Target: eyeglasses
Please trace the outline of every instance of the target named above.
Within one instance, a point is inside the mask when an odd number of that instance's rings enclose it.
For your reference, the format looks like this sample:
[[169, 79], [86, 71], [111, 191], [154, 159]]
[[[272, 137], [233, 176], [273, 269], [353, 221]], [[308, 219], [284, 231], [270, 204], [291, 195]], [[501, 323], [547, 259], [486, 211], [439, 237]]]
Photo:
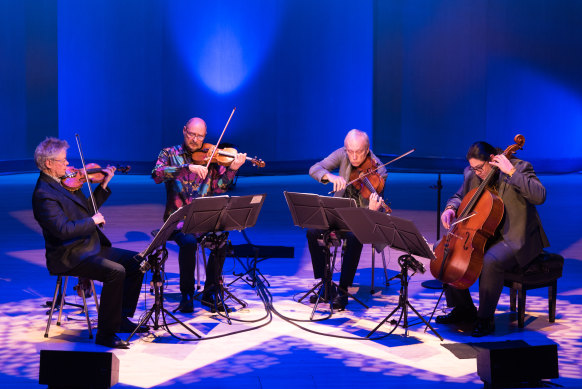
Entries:
[[59, 159], [51, 158], [51, 160], [59, 163], [63, 163], [64, 164], [68, 162], [69, 161], [65, 158], [66, 159]]
[[197, 134], [193, 133], [192, 133], [185, 131], [184, 133], [188, 138], [193, 139], [203, 140], [205, 138], [206, 134], [202, 135]]
[[470, 168], [473, 172], [478, 173], [482, 172], [484, 169], [484, 167], [487, 162], [486, 161], [481, 164], [477, 166], [470, 166]]

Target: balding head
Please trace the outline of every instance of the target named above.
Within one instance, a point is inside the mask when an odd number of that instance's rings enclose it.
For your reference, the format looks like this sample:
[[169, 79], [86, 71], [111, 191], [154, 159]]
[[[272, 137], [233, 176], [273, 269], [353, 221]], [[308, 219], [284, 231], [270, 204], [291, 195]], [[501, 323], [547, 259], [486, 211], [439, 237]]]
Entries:
[[365, 132], [355, 129], [350, 130], [344, 140], [344, 146], [349, 159], [352, 166], [357, 167], [361, 165], [367, 157], [369, 150], [369, 140], [368, 136]]
[[196, 117], [189, 119], [183, 129], [184, 139], [184, 143], [190, 151], [195, 151], [201, 148], [204, 142], [207, 130], [206, 123], [201, 118]]

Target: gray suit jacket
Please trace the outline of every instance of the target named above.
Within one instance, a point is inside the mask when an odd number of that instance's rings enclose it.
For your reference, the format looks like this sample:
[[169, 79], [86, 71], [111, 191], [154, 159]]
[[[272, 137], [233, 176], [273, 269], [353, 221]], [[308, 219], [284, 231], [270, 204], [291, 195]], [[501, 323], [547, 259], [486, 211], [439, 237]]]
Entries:
[[[517, 159], [511, 159], [516, 171], [511, 177], [499, 171], [498, 188], [499, 194], [504, 204], [504, 216], [499, 228], [503, 239], [514, 251], [517, 260], [521, 267], [525, 266], [539, 254], [543, 248], [549, 246], [549, 242], [543, 228], [535, 206], [544, 203], [546, 196], [546, 190], [536, 175], [532, 166], [529, 162]], [[464, 171], [464, 181], [461, 187], [448, 201], [446, 205], [458, 209], [464, 196], [472, 189], [476, 187], [481, 183], [481, 179], [468, 167]]]
[[[341, 147], [333, 152], [326, 158], [312, 166], [309, 171], [310, 176], [319, 182], [326, 183], [329, 181], [323, 180], [323, 176], [339, 168], [339, 176], [343, 177], [349, 183], [349, 178], [352, 171], [352, 166], [344, 147]], [[386, 180], [387, 172], [384, 166], [378, 169], [378, 174]], [[369, 200], [360, 197], [360, 202], [359, 206], [364, 207], [368, 207]], [[370, 149], [371, 157], [375, 160], [378, 165], [382, 165], [382, 163], [374, 154]], [[334, 197], [343, 197], [346, 190], [335, 192]]]
[[[81, 191], [71, 192], [64, 188], [56, 181], [45, 173], [41, 173], [37, 181], [32, 200], [33, 212], [35, 218], [42, 228], [45, 241], [47, 268], [51, 274], [62, 274], [72, 269], [85, 258], [99, 253], [102, 246], [111, 246], [110, 242], [95, 224], [91, 217], [93, 206]], [[93, 192], [98, 209], [111, 194], [109, 188], [105, 190], [99, 185]]]

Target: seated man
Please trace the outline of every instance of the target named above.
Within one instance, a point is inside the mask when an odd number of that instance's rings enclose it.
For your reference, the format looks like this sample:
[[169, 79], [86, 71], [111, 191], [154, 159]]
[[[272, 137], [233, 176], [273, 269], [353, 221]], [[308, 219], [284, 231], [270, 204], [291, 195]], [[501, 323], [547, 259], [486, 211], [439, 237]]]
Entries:
[[[344, 147], [336, 150], [323, 160], [313, 165], [308, 172], [313, 179], [325, 184], [331, 181], [336, 197], [347, 197], [355, 199], [356, 203], [359, 207], [368, 207], [373, 210], [380, 210], [381, 198], [376, 194], [372, 194], [369, 199], [364, 198], [354, 186], [346, 186], [352, 171], [362, 165], [368, 158], [372, 158], [379, 167], [382, 162], [369, 150], [369, 139], [366, 133], [359, 130], [355, 129], [349, 131], [344, 140]], [[348, 302], [347, 289], [353, 283], [363, 246], [352, 233], [347, 233], [345, 237], [347, 242], [343, 258], [339, 287], [339, 294], [333, 298], [333, 308], [343, 310]], [[325, 269], [325, 248], [318, 244], [318, 239], [324, 231], [310, 228], [307, 232], [307, 237], [315, 278], [323, 278]], [[385, 167], [381, 167], [376, 171], [384, 181], [387, 175]], [[339, 169], [339, 175], [331, 174], [335, 169]]]
[[[192, 155], [201, 149], [207, 132], [206, 124], [201, 118], [192, 118], [187, 122], [182, 131], [184, 140], [182, 144], [163, 149], [160, 153], [152, 173], [152, 177], [156, 183], [165, 183], [167, 196], [164, 221], [177, 209], [192, 202], [194, 198], [224, 193], [234, 178], [238, 170], [246, 160], [246, 154], [238, 154], [228, 168], [212, 162], [208, 168], [204, 165], [195, 164]], [[182, 297], [178, 310], [185, 313], [193, 312], [194, 276], [197, 241], [197, 237], [191, 234], [187, 234], [177, 231], [173, 236], [179, 247], [180, 290]], [[219, 283], [225, 258], [225, 245], [210, 256], [206, 271], [206, 280], [202, 300], [202, 304], [211, 308], [215, 307], [214, 292]], [[217, 304], [218, 310], [224, 310], [223, 304]]]
[[472, 337], [482, 337], [495, 331], [494, 314], [504, 285], [504, 273], [518, 265], [524, 267], [535, 258], [549, 243], [542, 227], [536, 207], [545, 201], [546, 191], [530, 163], [516, 158], [510, 160], [496, 148], [485, 142], [477, 142], [470, 146], [466, 156], [469, 164], [464, 171], [464, 181], [461, 187], [448, 201], [445, 209], [441, 216], [442, 225], [448, 229], [456, 216], [456, 212], [466, 194], [481, 183], [492, 171], [494, 167], [498, 169], [494, 174], [491, 184], [503, 202], [504, 215], [495, 235], [489, 239], [484, 253], [482, 270], [479, 281], [479, 310], [474, 305], [468, 289], [457, 289], [448, 285], [445, 290], [448, 305], [455, 308], [448, 314], [439, 316], [435, 319], [437, 323], [446, 324], [465, 322], [474, 322]]
[[[70, 191], [61, 185], [61, 178], [66, 174], [68, 142], [54, 138], [47, 138], [36, 147], [35, 154], [35, 161], [41, 172], [34, 190], [32, 201], [34, 217], [42, 228], [45, 241], [47, 268], [51, 274], [84, 277], [103, 282], [99, 306], [97, 331], [95, 343], [103, 346], [115, 348], [129, 348], [128, 343], [117, 337], [116, 332], [133, 332], [137, 326], [127, 318], [133, 316], [136, 309], [143, 278], [138, 262], [134, 257], [137, 253], [130, 251], [111, 247], [111, 243], [97, 226], [105, 224], [105, 219], [99, 211], [94, 209], [91, 201], [87, 199], [81, 190]], [[103, 181], [93, 192], [97, 209], [101, 206], [112, 192], [108, 185], [114, 175], [115, 167], [108, 167], [102, 170], [106, 175]], [[147, 325], [137, 328], [137, 332], [148, 332]]]

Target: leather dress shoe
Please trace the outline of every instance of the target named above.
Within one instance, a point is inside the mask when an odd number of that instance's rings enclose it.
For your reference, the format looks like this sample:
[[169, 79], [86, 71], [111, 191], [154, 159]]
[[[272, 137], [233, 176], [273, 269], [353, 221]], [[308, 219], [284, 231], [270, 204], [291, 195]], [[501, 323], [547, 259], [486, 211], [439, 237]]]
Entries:
[[[201, 304], [209, 308], [212, 313], [217, 312], [215, 311], [225, 312], [225, 307], [221, 301], [217, 301], [215, 305], [215, 297], [212, 295], [203, 295], [201, 300]], [[229, 312], [231, 311], [229, 308]]]
[[193, 304], [193, 295], [183, 294], [180, 303], [177, 309], [177, 311], [179, 311], [183, 313], [191, 313], [194, 311]]
[[348, 303], [348, 296], [344, 294], [338, 294], [332, 301], [332, 305], [333, 309], [340, 311], [344, 310], [346, 306]]
[[95, 338], [95, 344], [101, 345], [110, 348], [125, 349], [129, 349], [129, 343], [119, 338], [116, 334], [106, 335], [101, 335], [98, 331]]
[[136, 324], [132, 322], [126, 317], [124, 317], [121, 322], [119, 332], [126, 333], [132, 333], [135, 329], [135, 333], [141, 333], [148, 332], [149, 330], [149, 326], [145, 325], [141, 325], [139, 326]]
[[488, 335], [495, 331], [495, 327], [494, 318], [488, 318], [484, 319], [479, 317], [476, 322], [473, 330], [471, 335], [474, 337], [480, 337]]
[[436, 317], [435, 322], [439, 324], [453, 324], [465, 322], [473, 322], [476, 318], [476, 310], [470, 310], [464, 309], [454, 308], [451, 312], [445, 315], [441, 315]]

